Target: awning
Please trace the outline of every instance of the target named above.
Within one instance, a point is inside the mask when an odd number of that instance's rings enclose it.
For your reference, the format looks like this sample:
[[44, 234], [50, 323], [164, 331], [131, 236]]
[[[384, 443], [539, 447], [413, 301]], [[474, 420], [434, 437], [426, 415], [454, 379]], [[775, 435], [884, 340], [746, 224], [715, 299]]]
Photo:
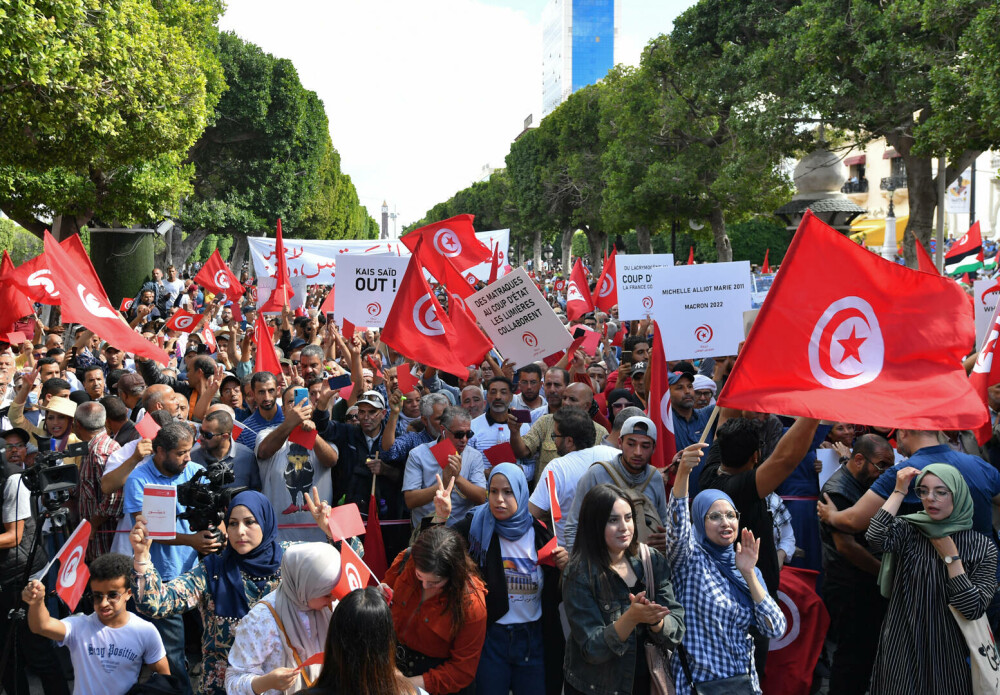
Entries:
[[[881, 246], [884, 240], [885, 230], [885, 218], [863, 218], [853, 222], [850, 228], [850, 238], [857, 242], [863, 241], [868, 246]], [[901, 243], [908, 221], [908, 216], [901, 216], [896, 218], [896, 229], [897, 243]]]
[[888, 148], [883, 154], [883, 159], [891, 159], [901, 157], [901, 155], [893, 148]]
[[845, 158], [843, 164], [846, 166], [851, 166], [864, 165], [866, 162], [866, 155], [862, 154]]

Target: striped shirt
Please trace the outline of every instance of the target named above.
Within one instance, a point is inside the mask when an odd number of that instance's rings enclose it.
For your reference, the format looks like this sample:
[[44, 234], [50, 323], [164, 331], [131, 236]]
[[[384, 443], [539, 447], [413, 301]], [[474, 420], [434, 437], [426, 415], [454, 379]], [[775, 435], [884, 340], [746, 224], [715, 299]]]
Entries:
[[88, 562], [100, 555], [110, 552], [118, 520], [123, 514], [123, 497], [120, 489], [108, 495], [104, 495], [101, 489], [101, 479], [104, 475], [108, 458], [122, 447], [103, 429], [88, 442], [88, 454], [82, 457], [79, 474], [80, 478], [79, 510], [81, 518], [90, 520], [97, 516], [102, 516], [106, 519], [103, 524], [93, 530], [86, 558]]

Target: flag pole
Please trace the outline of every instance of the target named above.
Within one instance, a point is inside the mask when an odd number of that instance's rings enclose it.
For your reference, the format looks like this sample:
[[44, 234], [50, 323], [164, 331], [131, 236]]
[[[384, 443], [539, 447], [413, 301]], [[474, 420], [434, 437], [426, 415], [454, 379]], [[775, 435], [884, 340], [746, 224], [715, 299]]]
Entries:
[[698, 442], [700, 444], [704, 444], [709, 433], [718, 416], [720, 409], [717, 403], [714, 407], [709, 419], [704, 428]]

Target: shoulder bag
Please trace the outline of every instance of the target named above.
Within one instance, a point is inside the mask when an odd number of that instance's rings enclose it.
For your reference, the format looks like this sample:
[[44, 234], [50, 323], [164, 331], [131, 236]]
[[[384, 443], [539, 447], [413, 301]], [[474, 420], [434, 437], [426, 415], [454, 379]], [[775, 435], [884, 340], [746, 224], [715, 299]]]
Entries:
[[[675, 695], [675, 689], [668, 665], [670, 652], [648, 640], [644, 640], [643, 646], [650, 675], [650, 695]], [[655, 599], [656, 583], [653, 571], [650, 550], [646, 544], [642, 543], [639, 546], [647, 590], [647, 596], [651, 601]]]

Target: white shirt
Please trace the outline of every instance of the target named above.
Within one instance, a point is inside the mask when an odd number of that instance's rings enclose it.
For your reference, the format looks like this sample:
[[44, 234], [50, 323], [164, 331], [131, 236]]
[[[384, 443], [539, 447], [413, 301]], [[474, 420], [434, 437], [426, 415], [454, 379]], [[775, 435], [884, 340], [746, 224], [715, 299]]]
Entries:
[[[317, 487], [321, 500], [331, 500], [333, 493], [331, 469], [320, 463], [314, 450], [310, 450], [286, 440], [271, 458], [261, 459], [258, 454], [260, 445], [276, 427], [270, 427], [258, 433], [254, 452], [257, 456], [263, 494], [269, 499], [277, 517], [279, 540], [326, 542], [326, 535], [318, 528], [306, 504], [306, 497], [313, 486]], [[307, 524], [309, 528], [280, 528], [289, 524]]]
[[508, 597], [508, 612], [497, 620], [497, 624], [520, 624], [532, 622], [540, 619], [542, 614], [541, 596], [543, 581], [542, 569], [538, 564], [534, 528], [529, 528], [527, 533], [519, 539], [512, 541], [499, 537]]
[[[527, 405], [524, 401], [522, 394], [518, 393], [513, 395], [513, 399], [510, 406], [512, 409], [525, 410], [531, 410], [535, 409]], [[543, 407], [547, 405], [547, 401], [543, 395], [540, 392], [538, 397], [541, 399], [541, 406], [537, 407]]]
[[162, 284], [168, 295], [166, 306], [169, 309], [180, 294], [184, 289], [185, 285], [184, 281], [178, 279], [174, 281], [169, 281], [163, 278]]
[[[436, 484], [436, 475], [443, 471], [429, 448], [437, 442], [428, 442], [415, 447], [409, 454], [405, 467], [402, 488], [403, 492], [428, 488]], [[485, 456], [468, 444], [463, 451], [460, 475], [476, 486], [487, 489], [485, 474]], [[452, 493], [452, 513], [446, 525], [450, 526], [463, 519], [475, 505], [463, 496], [456, 485]], [[423, 518], [434, 513], [433, 501], [411, 510], [411, 521], [414, 527], [418, 526]]]
[[556, 485], [556, 497], [562, 512], [562, 519], [555, 524], [555, 534], [558, 538], [559, 545], [570, 548], [566, 543], [565, 529], [566, 517], [572, 507], [579, 481], [589, 468], [596, 462], [613, 460], [621, 453], [620, 449], [604, 445], [598, 445], [593, 447], [573, 452], [550, 461], [530, 497], [528, 501], [544, 511], [549, 511], [551, 507], [548, 486], [548, 471], [553, 471]]
[[143, 664], [154, 664], [166, 655], [162, 640], [153, 624], [132, 613], [128, 613], [129, 620], [123, 627], [113, 628], [103, 625], [96, 614], [88, 615], [78, 614], [59, 621], [66, 627], [66, 636], [58, 646], [65, 646], [69, 649], [75, 675], [73, 695], [123, 695], [137, 682]]
[[[127, 533], [132, 529], [131, 515], [125, 514], [119, 520], [112, 543], [111, 552], [124, 554], [131, 557], [133, 552]], [[140, 440], [133, 440], [124, 445], [109, 456], [105, 466], [105, 475], [110, 473], [121, 465], [134, 454]]]

